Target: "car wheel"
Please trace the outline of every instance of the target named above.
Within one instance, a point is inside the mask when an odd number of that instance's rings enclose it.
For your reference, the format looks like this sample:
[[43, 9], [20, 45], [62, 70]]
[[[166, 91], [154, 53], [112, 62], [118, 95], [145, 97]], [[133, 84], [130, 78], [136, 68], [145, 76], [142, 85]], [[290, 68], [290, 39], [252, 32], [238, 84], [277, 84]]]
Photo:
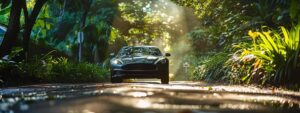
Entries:
[[122, 82], [122, 78], [118, 78], [115, 77], [111, 78], [111, 82], [114, 83], [121, 83]]
[[121, 83], [122, 82], [122, 78], [118, 77], [114, 77], [112, 76], [116, 73], [113, 71], [111, 71], [111, 82], [114, 83]]
[[169, 76], [168, 75], [164, 75], [161, 79], [161, 84], [169, 84]]
[[163, 67], [161, 79], [161, 84], [169, 84], [169, 64], [168, 62], [167, 65], [166, 64], [164, 69]]

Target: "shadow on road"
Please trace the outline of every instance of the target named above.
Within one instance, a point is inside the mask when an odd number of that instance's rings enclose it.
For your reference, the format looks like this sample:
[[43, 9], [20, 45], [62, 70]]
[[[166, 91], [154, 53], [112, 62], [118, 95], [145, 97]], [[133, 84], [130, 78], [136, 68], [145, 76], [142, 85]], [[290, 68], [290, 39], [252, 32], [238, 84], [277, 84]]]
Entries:
[[255, 87], [245, 86], [217, 85], [209, 85], [203, 82], [181, 81], [171, 81], [170, 84], [160, 84], [160, 80], [150, 79], [132, 80], [117, 84], [105, 83], [79, 84], [46, 84], [26, 86], [11, 88], [5, 88], [0, 90], [0, 112], [9, 113], [82, 113], [230, 113], [234, 112], [239, 113], [295, 113], [300, 113], [300, 93], [288, 91], [268, 89], [263, 89]]

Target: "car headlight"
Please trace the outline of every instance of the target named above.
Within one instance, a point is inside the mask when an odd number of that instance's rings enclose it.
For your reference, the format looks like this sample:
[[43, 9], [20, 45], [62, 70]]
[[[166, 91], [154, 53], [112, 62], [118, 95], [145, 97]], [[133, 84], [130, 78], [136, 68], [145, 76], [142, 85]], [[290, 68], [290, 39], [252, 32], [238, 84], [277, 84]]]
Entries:
[[114, 64], [122, 64], [124, 63], [120, 60], [116, 59], [114, 60], [112, 60], [111, 63]]
[[157, 60], [159, 61], [155, 62], [156, 64], [159, 63], [163, 64], [167, 63], [167, 60], [165, 59], [161, 59], [163, 60]]
[[167, 63], [167, 60], [165, 59], [161, 60], [160, 62], [163, 64]]

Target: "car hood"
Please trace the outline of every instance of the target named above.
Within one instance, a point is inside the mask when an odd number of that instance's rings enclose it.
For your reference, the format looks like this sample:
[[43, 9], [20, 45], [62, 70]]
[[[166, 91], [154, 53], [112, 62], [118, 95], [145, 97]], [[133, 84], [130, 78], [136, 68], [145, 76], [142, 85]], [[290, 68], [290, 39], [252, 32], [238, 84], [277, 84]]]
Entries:
[[121, 60], [123, 64], [139, 63], [142, 63], [153, 64], [159, 60], [163, 59], [163, 57], [161, 56], [122, 56], [124, 57], [115, 58]]

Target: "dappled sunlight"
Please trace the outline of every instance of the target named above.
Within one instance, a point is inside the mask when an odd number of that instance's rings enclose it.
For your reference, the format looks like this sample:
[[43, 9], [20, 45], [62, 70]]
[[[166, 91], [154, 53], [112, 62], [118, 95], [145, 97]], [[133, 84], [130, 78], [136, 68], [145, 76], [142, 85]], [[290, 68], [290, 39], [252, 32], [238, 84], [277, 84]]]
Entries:
[[169, 73], [169, 76], [170, 80], [173, 80], [175, 76], [173, 73]]
[[[78, 106], [75, 109], [80, 110], [85, 113], [97, 113], [101, 111], [119, 108], [115, 106], [123, 106], [122, 109], [125, 108], [168, 110], [215, 110], [219, 111], [228, 110], [259, 110], [263, 111], [289, 110], [289, 109], [300, 110], [300, 101], [294, 98], [294, 96], [299, 96], [299, 92], [284, 91], [279, 89], [275, 91], [271, 89], [264, 89], [248, 86], [240, 86], [220, 85], [210, 86], [201, 82], [175, 81], [170, 83], [170, 85], [146, 83], [141, 82], [135, 83], [109, 84], [102, 84], [58, 85], [42, 85], [24, 88], [30, 90], [30, 92], [26, 92], [26, 90], [21, 90], [13, 92], [5, 92], [5, 90], [0, 90], [2, 103], [0, 105], [0, 110], [9, 110], [12, 106], [16, 106], [25, 111], [31, 110], [36, 104], [26, 102], [36, 101], [51, 100], [48, 104], [48, 102], [42, 104], [41, 110], [47, 109], [47, 106], [55, 107], [57, 109], [50, 109], [55, 111], [59, 111], [67, 109], [73, 109], [68, 111], [70, 113], [75, 112], [74, 110], [74, 106]], [[64, 104], [59, 106], [55, 106], [56, 101], [67, 99], [69, 104]], [[11, 90], [16, 88], [6, 88], [7, 91]], [[15, 95], [15, 97], [11, 97], [6, 95]], [[80, 98], [74, 98], [76, 97], [82, 97]]]
[[136, 97], [145, 97], [151, 95], [153, 95], [153, 92], [127, 92], [129, 93], [125, 93], [125, 95]]
[[300, 0], [294, 0], [0, 0], [0, 113], [300, 113], [300, 14]]
[[264, 109], [264, 107], [257, 105], [253, 105], [249, 104], [251, 105], [247, 104], [223, 104], [219, 106], [221, 107], [219, 108], [226, 109], [241, 110], [255, 110]]
[[[170, 0], [163, 0], [149, 1], [135, 0], [130, 4], [126, 1], [118, 3], [118, 8], [121, 12], [121, 18], [115, 18], [113, 23], [116, 27], [122, 31], [119, 38], [123, 38], [129, 45], [153, 45], [159, 47], [165, 53], [171, 53], [170, 62], [170, 73], [173, 73], [173, 79], [179, 78], [183, 80], [187, 80], [187, 76], [182, 75], [182, 73], [178, 72], [182, 67], [184, 57], [189, 50], [190, 52], [190, 43], [188, 40], [187, 35], [188, 31], [194, 27], [195, 25], [190, 26], [192, 22], [188, 20], [196, 20], [196, 16], [193, 16], [193, 12], [184, 7], [179, 6]], [[115, 40], [117, 36], [114, 31], [112, 39]], [[128, 26], [125, 22], [129, 22]], [[180, 76], [182, 77], [175, 77]]]
[[138, 100], [138, 102], [136, 102], [135, 106], [138, 108], [149, 108], [152, 104], [152, 103], [146, 100]]
[[84, 113], [96, 113], [94, 112], [93, 112], [87, 109], [85, 109], [81, 112]]

